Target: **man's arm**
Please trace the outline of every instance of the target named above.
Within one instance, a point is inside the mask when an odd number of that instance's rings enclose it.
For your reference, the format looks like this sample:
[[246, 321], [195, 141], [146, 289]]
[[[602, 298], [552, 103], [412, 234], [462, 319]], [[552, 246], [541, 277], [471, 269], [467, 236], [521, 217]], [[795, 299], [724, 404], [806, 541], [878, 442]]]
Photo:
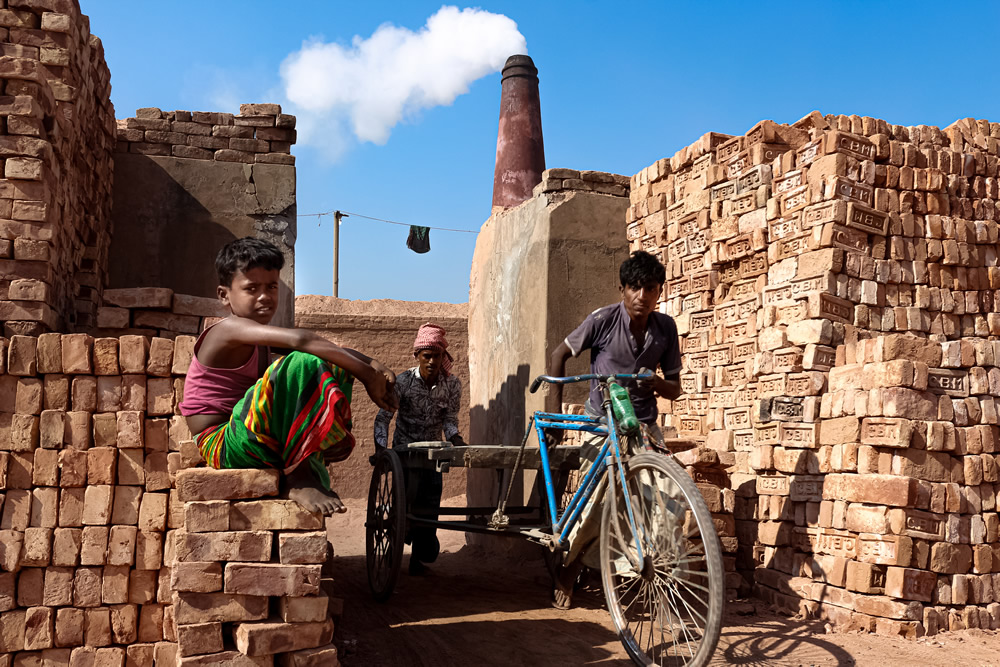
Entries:
[[[553, 376], [565, 376], [565, 367], [567, 359], [573, 355], [572, 351], [564, 340], [550, 355], [549, 363], [546, 370], [546, 374]], [[548, 384], [545, 400], [545, 411], [552, 413], [560, 413], [562, 408], [562, 385], [556, 384]]]
[[395, 410], [397, 405], [392, 387], [396, 376], [382, 365], [378, 368], [310, 330], [279, 327], [261, 324], [246, 318], [231, 317], [219, 323], [213, 330], [215, 334], [213, 344], [222, 347], [234, 347], [240, 345], [258, 345], [299, 351], [314, 355], [348, 371], [362, 382], [373, 401], [381, 408]]
[[458, 414], [460, 406], [461, 396], [461, 381], [452, 376], [453, 382], [449, 382], [449, 398], [445, 416], [443, 423], [443, 430], [444, 438], [457, 446], [461, 446], [465, 444], [459, 432], [458, 425]]
[[388, 432], [393, 413], [385, 409], [380, 409], [376, 417], [374, 424], [374, 439], [377, 447], [388, 448]]

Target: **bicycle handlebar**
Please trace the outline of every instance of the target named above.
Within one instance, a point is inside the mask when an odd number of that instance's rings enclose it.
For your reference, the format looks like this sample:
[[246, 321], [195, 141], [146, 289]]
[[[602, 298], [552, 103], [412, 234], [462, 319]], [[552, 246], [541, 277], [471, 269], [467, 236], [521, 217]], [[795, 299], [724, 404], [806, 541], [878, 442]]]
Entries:
[[653, 378], [653, 371], [647, 371], [646, 373], [638, 374], [586, 374], [573, 376], [563, 377], [544, 375], [537, 376], [530, 386], [529, 393], [535, 393], [543, 381], [553, 384], [567, 384], [584, 381], [597, 380], [602, 380], [607, 381], [613, 379], [619, 379], [623, 380], [628, 379], [643, 380]]

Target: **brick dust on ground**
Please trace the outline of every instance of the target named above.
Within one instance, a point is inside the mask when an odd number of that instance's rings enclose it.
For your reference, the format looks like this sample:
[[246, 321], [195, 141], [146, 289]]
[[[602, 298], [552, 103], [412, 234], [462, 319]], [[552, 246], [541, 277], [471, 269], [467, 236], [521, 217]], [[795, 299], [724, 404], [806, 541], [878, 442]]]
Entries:
[[[498, 666], [548, 664], [632, 665], [617, 638], [605, 605], [597, 572], [576, 596], [573, 609], [565, 613], [550, 607], [548, 576], [541, 559], [511, 562], [465, 544], [463, 533], [438, 531], [443, 550], [429, 577], [411, 577], [406, 573], [407, 546], [395, 592], [387, 603], [374, 602], [367, 586], [364, 539], [365, 499], [347, 499], [348, 513], [328, 519], [328, 534], [334, 546], [333, 575], [336, 581], [336, 595], [344, 600], [344, 614], [338, 621], [334, 639], [345, 667], [396, 665], [439, 667], [475, 665]], [[822, 622], [804, 621], [774, 614], [760, 600], [730, 605], [713, 665], [782, 666], [827, 665], [872, 667], [890, 665], [1000, 665], [996, 650], [1000, 640], [996, 631], [969, 630], [913, 640], [864, 634], [828, 633]], [[457, 505], [465, 501], [455, 497], [444, 504]]]

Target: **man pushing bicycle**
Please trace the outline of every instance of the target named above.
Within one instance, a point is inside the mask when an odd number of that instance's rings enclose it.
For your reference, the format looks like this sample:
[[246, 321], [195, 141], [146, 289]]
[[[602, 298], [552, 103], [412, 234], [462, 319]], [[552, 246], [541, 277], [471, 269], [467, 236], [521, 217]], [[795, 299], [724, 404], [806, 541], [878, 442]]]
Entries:
[[[663, 377], [654, 374], [652, 379], [626, 383], [635, 412], [649, 439], [662, 442], [662, 434], [656, 421], [657, 413], [656, 395], [672, 400], [680, 395], [681, 359], [676, 325], [672, 318], [655, 310], [666, 276], [664, 266], [652, 255], [643, 251], [637, 251], [621, 264], [619, 273], [622, 301], [595, 310], [551, 353], [547, 370], [549, 376], [564, 376], [567, 358], [579, 356], [586, 349], [591, 350], [591, 373], [604, 375], [639, 373], [647, 369], [661, 368]], [[604, 493], [595, 493], [569, 538], [570, 547], [556, 577], [553, 606], [567, 610], [571, 605], [574, 584], [584, 565], [598, 566], [587, 562], [588, 551], [599, 535], [600, 514], [593, 509], [600, 504]], [[585, 434], [581, 454], [581, 476], [592, 465], [607, 435]], [[584, 407], [589, 415], [604, 416], [601, 392], [597, 381], [592, 381], [590, 394]], [[562, 412], [562, 384], [550, 384], [545, 403], [546, 412]], [[556, 430], [551, 437], [558, 437]]]

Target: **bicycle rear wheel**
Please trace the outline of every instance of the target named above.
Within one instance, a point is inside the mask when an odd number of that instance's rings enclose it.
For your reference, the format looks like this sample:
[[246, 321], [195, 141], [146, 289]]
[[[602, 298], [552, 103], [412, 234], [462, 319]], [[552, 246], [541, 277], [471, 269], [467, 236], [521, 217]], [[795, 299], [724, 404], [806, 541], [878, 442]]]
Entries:
[[383, 603], [391, 596], [396, 583], [401, 563], [406, 527], [406, 496], [403, 467], [399, 455], [391, 449], [379, 449], [373, 458], [374, 467], [369, 490], [366, 523], [366, 561], [369, 587], [375, 599]]
[[623, 645], [635, 663], [641, 665], [682, 665], [700, 667], [710, 660], [719, 639], [724, 602], [724, 573], [720, 546], [710, 514], [696, 485], [680, 466], [668, 456], [645, 451], [624, 463], [626, 481], [636, 530], [645, 558], [639, 564], [635, 535], [630, 525], [620, 479], [613, 480], [603, 508], [600, 549], [602, 579], [608, 608]]

